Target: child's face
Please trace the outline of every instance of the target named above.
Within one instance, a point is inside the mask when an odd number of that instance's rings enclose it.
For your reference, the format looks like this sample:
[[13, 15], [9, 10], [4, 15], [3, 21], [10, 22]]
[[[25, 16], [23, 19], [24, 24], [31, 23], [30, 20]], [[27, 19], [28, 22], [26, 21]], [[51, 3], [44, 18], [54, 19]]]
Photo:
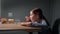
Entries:
[[33, 22], [37, 21], [39, 17], [37, 16], [39, 15], [35, 14], [31, 11], [30, 12], [30, 18], [32, 22]]

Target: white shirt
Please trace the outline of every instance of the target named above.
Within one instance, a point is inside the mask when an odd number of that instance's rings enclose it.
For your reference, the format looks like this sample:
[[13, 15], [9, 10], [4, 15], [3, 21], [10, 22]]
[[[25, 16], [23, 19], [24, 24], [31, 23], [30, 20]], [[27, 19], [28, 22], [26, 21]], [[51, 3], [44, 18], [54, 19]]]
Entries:
[[43, 25], [47, 25], [46, 21], [44, 20], [43, 19], [40, 23], [36, 22], [32, 23], [34, 22], [31, 22], [32, 26], [36, 26]]

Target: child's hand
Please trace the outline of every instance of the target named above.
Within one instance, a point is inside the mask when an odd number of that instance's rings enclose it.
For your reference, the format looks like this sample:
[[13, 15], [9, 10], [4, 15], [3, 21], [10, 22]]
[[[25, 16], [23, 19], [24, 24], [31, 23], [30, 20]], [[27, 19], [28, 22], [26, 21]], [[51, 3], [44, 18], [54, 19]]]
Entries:
[[30, 26], [30, 22], [26, 22], [28, 23], [21, 23], [22, 26]]
[[31, 22], [30, 17], [29, 16], [25, 16], [26, 20], [26, 22]]

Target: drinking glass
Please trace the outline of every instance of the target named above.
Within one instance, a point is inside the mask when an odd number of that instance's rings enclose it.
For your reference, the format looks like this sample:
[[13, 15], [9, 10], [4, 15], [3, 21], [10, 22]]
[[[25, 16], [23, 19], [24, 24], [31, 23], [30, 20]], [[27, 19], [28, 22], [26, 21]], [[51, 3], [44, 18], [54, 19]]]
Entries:
[[15, 19], [14, 22], [16, 25], [20, 25], [20, 19]]

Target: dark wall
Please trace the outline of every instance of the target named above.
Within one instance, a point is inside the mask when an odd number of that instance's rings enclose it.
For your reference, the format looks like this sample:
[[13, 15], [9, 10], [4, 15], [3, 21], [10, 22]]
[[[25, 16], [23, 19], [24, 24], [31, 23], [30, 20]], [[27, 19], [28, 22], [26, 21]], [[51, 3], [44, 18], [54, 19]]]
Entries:
[[[54, 13], [52, 14], [52, 23], [51, 24], [52, 27], [56, 19], [60, 18], [60, 0], [53, 0], [52, 2], [53, 2], [52, 10], [51, 11]], [[59, 34], [60, 34], [60, 26], [59, 26]], [[60, 25], [60, 24], [59, 24]]]
[[[12, 18], [16, 19], [14, 18], [19, 19], [22, 21], [25, 21], [25, 16], [28, 15], [29, 15], [30, 10], [34, 8], [41, 8], [45, 17], [49, 20], [47, 21], [50, 21], [50, 15], [49, 6], [50, 8], [49, 4], [50, 6], [49, 2], [50, 4], [49, 0], [1, 0], [1, 17], [4, 17], [9, 18], [8, 15], [9, 12], [12, 12], [13, 14]], [[9, 34], [7, 33], [13, 34], [19, 34], [17, 33], [21, 34], [28, 34], [28, 32], [24, 31], [15, 31], [17, 32], [13, 31], [9, 32], [11, 31], [7, 32], [4, 33]], [[33, 33], [36, 34], [38, 33]], [[23, 32], [24, 32], [25, 33], [23, 33]], [[2, 34], [3, 34], [3, 33], [2, 32]]]
[[[44, 16], [45, 16], [51, 25], [52, 26], [53, 25], [55, 20], [58, 18], [60, 18], [60, 3], [59, 5], [60, 1], [60, 0], [1, 0], [1, 6], [0, 4], [1, 8], [0, 11], [1, 9], [0, 14], [0, 16], [3, 17], [9, 18], [8, 15], [9, 12], [12, 12], [13, 14], [12, 18], [16, 19], [15, 18], [22, 20], [20, 21], [25, 21], [25, 16], [28, 15], [29, 15], [30, 10], [34, 8], [41, 8], [43, 11]], [[25, 33], [26, 33], [26, 32], [25, 31]]]
[[59, 18], [60, 18], [60, 14], [59, 16], [60, 12], [60, 3], [59, 5], [60, 1], [59, 3], [60, 0], [51, 0], [50, 4], [51, 2], [50, 11], [52, 13], [51, 16], [52, 17], [51, 22], [52, 22], [51, 25], [53, 25], [54, 21]]
[[[3, 17], [9, 18], [8, 15], [9, 12], [12, 12], [13, 13], [13, 17], [11, 17], [15, 19], [16, 18], [22, 20], [20, 21], [25, 21], [25, 16], [28, 15], [29, 15], [30, 10], [34, 8], [41, 8], [43, 12], [44, 15], [47, 19], [51, 25], [51, 28], [53, 26], [54, 22], [57, 18], [60, 18], [60, 0], [1, 0], [1, 13], [0, 13], [2, 18]], [[26, 32], [25, 31], [25, 33], [26, 33]]]
[[0, 18], [1, 16], [1, 0], [0, 1]]
[[49, 14], [50, 16], [49, 5], [49, 0], [2, 0], [2, 5], [1, 3], [2, 7], [2, 17], [7, 17], [8, 19], [8, 12], [12, 12], [14, 14], [12, 18], [16, 18], [22, 20], [20, 21], [24, 21], [25, 20], [25, 16], [28, 15], [29, 15], [30, 10], [34, 8], [41, 8], [43, 11], [44, 16], [48, 19], [49, 22], [50, 20], [49, 21], [50, 17]]

